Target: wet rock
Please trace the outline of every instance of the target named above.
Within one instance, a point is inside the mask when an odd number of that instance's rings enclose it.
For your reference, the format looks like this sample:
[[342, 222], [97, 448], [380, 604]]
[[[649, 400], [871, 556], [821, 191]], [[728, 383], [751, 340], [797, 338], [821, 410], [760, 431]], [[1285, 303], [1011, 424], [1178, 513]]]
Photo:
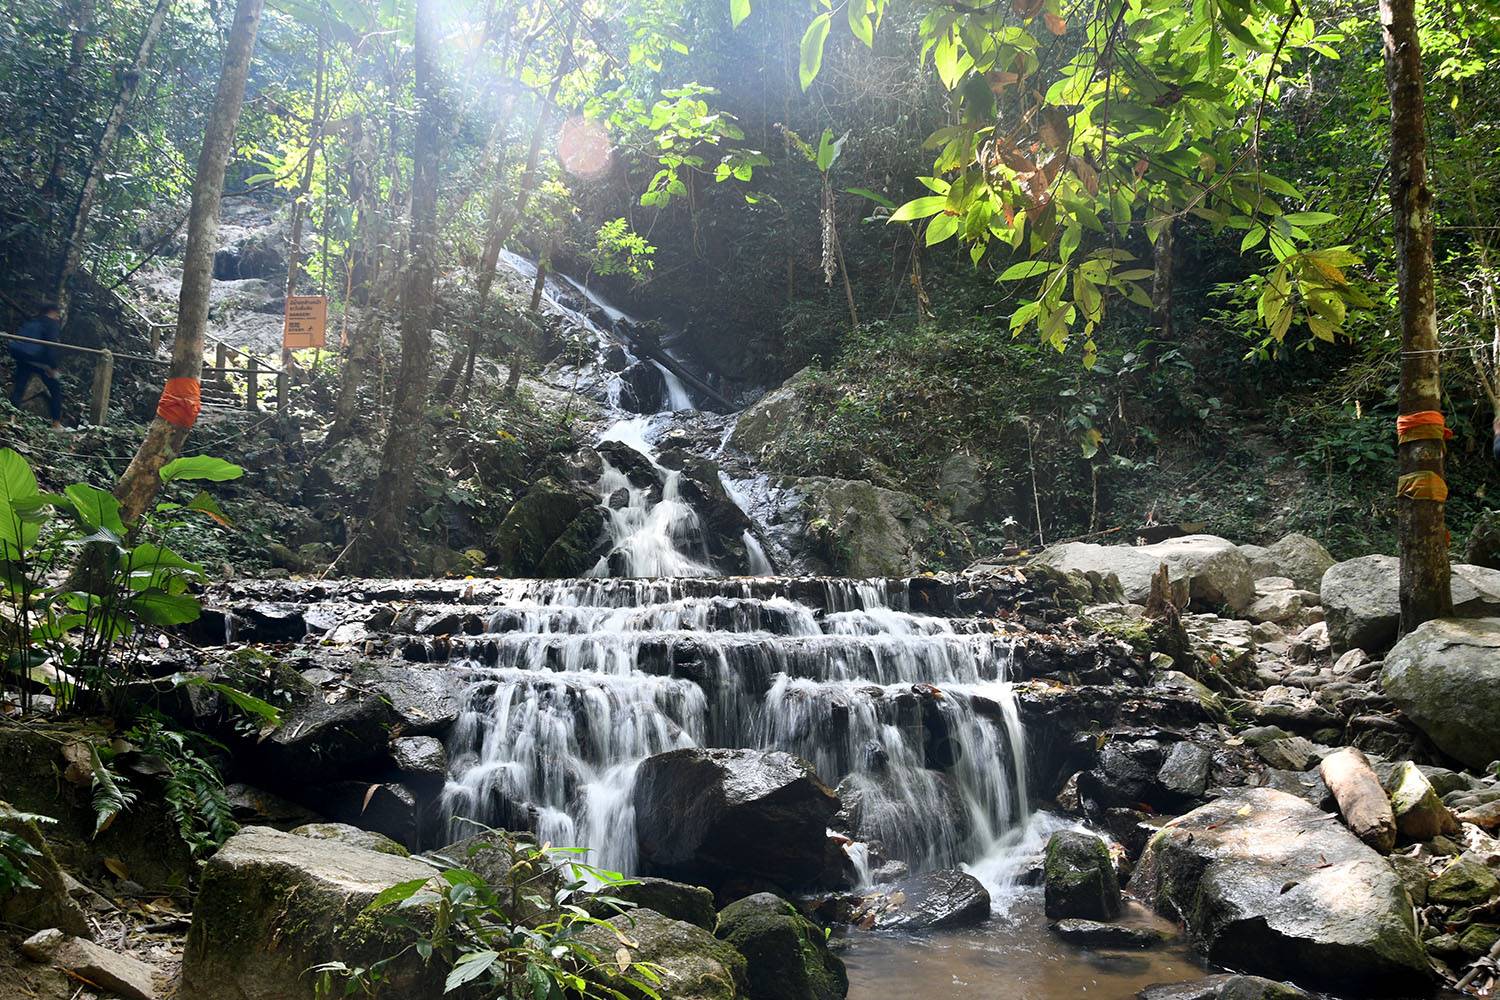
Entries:
[[644, 453], [621, 441], [615, 440], [607, 440], [599, 443], [597, 449], [602, 458], [611, 466], [623, 475], [636, 488], [651, 491], [659, 491], [662, 484], [661, 475]]
[[732, 946], [747, 960], [747, 973], [744, 994], [747, 1000], [841, 1000], [848, 993], [848, 979], [842, 961], [829, 951], [823, 930], [803, 916], [792, 904], [774, 894], [760, 893], [733, 902], [719, 913], [715, 936]]
[[1076, 917], [1108, 920], [1118, 916], [1121, 906], [1120, 890], [1113, 862], [1104, 841], [1093, 835], [1074, 830], [1053, 833], [1046, 847], [1044, 892], [1046, 915], [1053, 918]]
[[23, 942], [20, 947], [21, 952], [32, 961], [53, 966], [84, 982], [100, 987], [125, 1000], [156, 1000], [155, 973], [153, 967], [133, 957], [115, 952], [83, 939], [53, 928], [40, 931]]
[[[600, 954], [613, 957], [621, 946], [619, 935], [623, 935], [636, 943], [628, 949], [631, 961], [657, 966], [662, 982], [655, 988], [662, 1000], [742, 1000], [747, 979], [746, 960], [735, 948], [694, 924], [672, 919], [650, 910], [641, 909], [609, 919], [610, 928], [595, 926], [583, 930], [579, 940]], [[604, 987], [617, 990], [633, 1000], [644, 996], [619, 974], [610, 961], [590, 969], [590, 977]]]
[[666, 383], [659, 367], [647, 361], [638, 361], [627, 366], [621, 373], [621, 380], [626, 391], [621, 394], [621, 407], [636, 413], [648, 414], [660, 411], [666, 398]]
[[420, 778], [443, 778], [447, 772], [448, 762], [446, 750], [442, 742], [431, 736], [412, 736], [393, 739], [390, 744], [391, 758], [397, 771]]
[[855, 911], [853, 921], [861, 926], [888, 929], [904, 929], [953, 928], [984, 923], [990, 916], [991, 898], [984, 886], [973, 876], [958, 870], [939, 870], [910, 876], [881, 887], [879, 891], [866, 896]]
[[1169, 917], [1183, 921], [1193, 942], [1215, 963], [1328, 988], [1385, 996], [1422, 991], [1429, 981], [1426, 960], [1414, 930], [1410, 904], [1394, 872], [1382, 858], [1322, 812], [1292, 795], [1262, 788], [1235, 791], [1170, 822], [1149, 843], [1131, 881], [1132, 892]]
[[1138, 1000], [1313, 1000], [1311, 995], [1289, 984], [1254, 976], [1238, 975], [1219, 975], [1184, 983], [1153, 985], [1137, 993]]
[[[381, 891], [401, 882], [433, 876], [433, 868], [417, 861], [369, 851], [331, 840], [313, 840], [264, 828], [246, 827], [233, 837], [205, 865], [183, 960], [181, 1000], [313, 1000], [315, 981], [306, 971], [321, 962], [340, 961], [359, 967], [395, 955], [403, 955], [386, 968], [390, 978], [383, 988], [402, 996], [441, 996], [444, 973], [436, 966], [425, 966], [414, 953], [406, 952], [410, 932], [388, 927], [363, 911]], [[422, 920], [422, 911], [408, 910], [411, 920]], [[287, 899], [296, 899], [295, 910], [288, 910]]]
[[573, 575], [581, 574], [588, 567], [581, 564], [592, 547], [592, 536], [582, 544], [582, 553], [577, 560], [565, 566], [562, 554], [551, 551], [581, 516], [597, 507], [597, 498], [587, 489], [566, 483], [552, 477], [543, 477], [512, 506], [497, 531], [491, 547], [495, 566], [502, 575], [516, 577], [539, 576], [544, 561], [550, 555], [552, 569], [570, 569]]
[[1145, 949], [1160, 946], [1166, 939], [1163, 934], [1154, 929], [1115, 923], [1108, 923], [1078, 918], [1067, 918], [1051, 922], [1050, 929], [1065, 941], [1094, 948], [1118, 948]]
[[254, 754], [264, 759], [269, 768], [268, 775], [304, 787], [347, 773], [363, 764], [384, 757], [393, 716], [386, 700], [371, 692], [362, 691], [332, 703], [317, 695], [303, 699], [283, 713], [282, 722], [270, 736], [256, 745]]
[[22, 872], [32, 884], [0, 897], [0, 921], [27, 930], [58, 928], [70, 935], [89, 938], [93, 935], [83, 912], [68, 893], [66, 875], [60, 868], [37, 823], [29, 818], [29, 814], [15, 810], [8, 803], [0, 802], [0, 836], [14, 838], [27, 846], [27, 852], [15, 847], [7, 849], [6, 856], [20, 866]]
[[807, 762], [781, 751], [730, 750], [690, 748], [648, 757], [638, 770], [633, 791], [638, 846], [643, 867], [651, 874], [714, 886], [735, 875], [762, 878], [789, 889], [813, 885], [825, 871], [827, 828], [838, 808], [838, 799]]
[[[715, 910], [713, 893], [705, 888], [652, 877], [632, 876], [626, 884], [605, 886], [599, 890], [600, 896], [610, 897], [632, 905], [622, 910], [628, 913], [635, 909], [648, 909], [675, 920], [684, 921], [713, 932], [717, 918]], [[600, 900], [590, 900], [587, 906], [592, 915], [606, 919], [622, 912], [618, 905]]]
[[1209, 610], [1226, 606], [1234, 610], [1242, 610], [1250, 605], [1254, 597], [1253, 578], [1249, 564], [1233, 543], [1212, 535], [1190, 535], [1146, 546], [1114, 546], [1075, 542], [1048, 547], [1033, 560], [1067, 571], [1112, 573], [1118, 576], [1128, 601], [1143, 604], [1150, 595], [1151, 579], [1160, 564], [1167, 564], [1171, 580], [1187, 580], [1190, 597], [1195, 606]]
[[858, 577], [907, 576], [939, 560], [951, 558], [965, 551], [966, 544], [954, 526], [930, 513], [920, 497], [880, 487], [866, 481], [813, 477], [794, 480], [791, 491], [800, 499], [798, 511], [811, 562], [836, 574]]
[[1409, 760], [1398, 765], [1389, 783], [1391, 806], [1399, 835], [1409, 840], [1428, 840], [1441, 834], [1458, 832], [1457, 822], [1439, 797], [1437, 792], [1418, 766]]
[[815, 369], [805, 368], [791, 376], [783, 385], [771, 391], [741, 413], [729, 441], [737, 448], [752, 455], [758, 455], [768, 446], [776, 442], [787, 440], [807, 417], [808, 397], [817, 377]]
[[[1357, 647], [1376, 654], [1390, 648], [1396, 639], [1399, 620], [1399, 560], [1393, 556], [1370, 555], [1335, 564], [1325, 574], [1321, 593], [1333, 651], [1338, 652]], [[1500, 617], [1500, 570], [1455, 563], [1452, 567], [1452, 593], [1455, 618]]]
[[1500, 755], [1500, 618], [1467, 621], [1448, 618], [1424, 623], [1401, 640], [1386, 658], [1381, 677], [1381, 688], [1440, 749], [1474, 769], [1483, 769]]
[[385, 835], [346, 824], [329, 822], [303, 825], [291, 830], [292, 835], [315, 840], [328, 840], [369, 851], [401, 857], [409, 857], [409, 850]]
[[354, 683], [371, 691], [388, 705], [395, 722], [404, 736], [428, 735], [442, 738], [457, 719], [461, 708], [453, 678], [445, 670], [370, 665], [357, 668], [353, 676]]
[[1213, 758], [1212, 751], [1196, 743], [1185, 741], [1173, 745], [1156, 777], [1159, 784], [1168, 792], [1180, 796], [1185, 800], [1199, 799], [1207, 789]]
[[1467, 907], [1481, 905], [1500, 895], [1500, 881], [1485, 864], [1465, 854], [1452, 862], [1429, 884], [1428, 895], [1429, 902], [1452, 907]]

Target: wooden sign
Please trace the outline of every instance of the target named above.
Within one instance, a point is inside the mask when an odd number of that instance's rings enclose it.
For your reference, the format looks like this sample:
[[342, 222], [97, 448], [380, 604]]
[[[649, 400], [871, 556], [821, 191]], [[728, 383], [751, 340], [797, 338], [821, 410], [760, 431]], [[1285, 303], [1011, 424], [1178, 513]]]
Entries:
[[284, 349], [289, 351], [315, 347], [322, 348], [325, 344], [327, 313], [327, 298], [323, 296], [289, 296], [286, 302], [283, 338]]

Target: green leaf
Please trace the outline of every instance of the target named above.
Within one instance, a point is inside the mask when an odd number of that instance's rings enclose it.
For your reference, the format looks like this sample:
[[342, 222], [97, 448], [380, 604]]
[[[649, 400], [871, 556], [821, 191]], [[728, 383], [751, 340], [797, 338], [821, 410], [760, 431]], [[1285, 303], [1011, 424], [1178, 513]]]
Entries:
[[1339, 217], [1335, 213], [1310, 211], [1289, 213], [1281, 217], [1289, 225], [1305, 228], [1320, 226], [1337, 221]]
[[1057, 269], [1060, 265], [1044, 261], [1034, 260], [1029, 260], [1014, 264], [999, 275], [997, 281], [1006, 281], [1021, 280], [1045, 275]]
[[76, 483], [65, 488], [65, 493], [80, 520], [89, 531], [107, 530], [122, 538], [126, 532], [121, 519], [119, 502], [111, 493], [86, 484]]
[[17, 452], [9, 448], [2, 448], [0, 452], [0, 501], [9, 503], [37, 495], [39, 491], [35, 477], [27, 461]]
[[825, 45], [831, 26], [831, 13], [826, 12], [814, 18], [801, 39], [799, 73], [801, 87], [805, 92], [820, 73]]
[[366, 907], [367, 911], [383, 909], [411, 898], [418, 892], [431, 880], [427, 876], [402, 882], [389, 887], [378, 894], [372, 902]]
[[751, 4], [750, 0], [730, 0], [730, 8], [731, 22], [733, 27], [738, 28], [751, 13]]
[[450, 992], [482, 975], [499, 957], [499, 953], [493, 950], [483, 950], [465, 954], [460, 957], [450, 971], [445, 982], [444, 993]]
[[852, 34], [869, 48], [873, 48], [874, 40], [874, 25], [866, 10], [865, 0], [846, 0], [846, 10], [848, 23]]
[[184, 686], [188, 685], [204, 687], [216, 692], [245, 714], [259, 719], [264, 723], [271, 726], [280, 725], [281, 711], [274, 706], [229, 684], [212, 680], [202, 674], [186, 674], [178, 673], [167, 679], [175, 686]]
[[141, 621], [160, 627], [182, 624], [195, 621], [201, 613], [201, 606], [196, 598], [185, 594], [170, 594], [158, 588], [150, 588], [135, 596], [129, 603], [129, 607]]
[[935, 195], [920, 197], [908, 202], [895, 211], [888, 221], [893, 222], [906, 222], [926, 218], [944, 210], [947, 204], [946, 196]]
[[870, 189], [861, 187], [844, 188], [845, 193], [856, 195], [865, 198], [893, 211], [897, 208], [896, 203], [887, 197]]
[[160, 469], [160, 477], [163, 482], [170, 482], [180, 480], [204, 480], [220, 482], [236, 479], [242, 476], [244, 471], [241, 467], [218, 458], [200, 455], [179, 458], [167, 463]]
[[825, 129], [820, 137], [820, 141], [815, 160], [816, 165], [820, 172], [827, 172], [838, 158], [847, 135], [835, 141], [831, 130]]
[[1266, 236], [1266, 229], [1262, 226], [1256, 225], [1245, 236], [1242, 241], [1240, 248], [1240, 253], [1246, 253], [1263, 242]]
[[927, 227], [925, 235], [925, 242], [927, 246], [935, 245], [949, 239], [957, 232], [960, 220], [958, 216], [945, 214], [935, 217]]

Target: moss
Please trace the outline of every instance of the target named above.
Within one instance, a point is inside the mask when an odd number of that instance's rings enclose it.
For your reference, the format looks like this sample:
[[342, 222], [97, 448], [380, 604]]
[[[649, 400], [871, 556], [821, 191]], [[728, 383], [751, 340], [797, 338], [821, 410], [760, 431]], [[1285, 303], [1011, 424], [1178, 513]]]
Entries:
[[847, 993], [848, 981], [842, 962], [829, 952], [822, 929], [804, 917], [788, 902], [768, 893], [760, 893], [732, 903], [720, 913], [716, 935], [743, 954], [748, 964], [747, 996], [752, 1000], [838, 1000]]

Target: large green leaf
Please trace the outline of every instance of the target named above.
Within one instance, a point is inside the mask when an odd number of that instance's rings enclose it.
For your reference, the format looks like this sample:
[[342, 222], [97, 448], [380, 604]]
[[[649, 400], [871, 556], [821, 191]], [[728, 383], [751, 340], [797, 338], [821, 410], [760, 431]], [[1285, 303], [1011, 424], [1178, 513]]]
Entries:
[[731, 20], [733, 27], [737, 28], [751, 13], [751, 0], [730, 0], [730, 8]]
[[24, 557], [40, 535], [40, 522], [31, 516], [30, 505], [39, 494], [35, 477], [28, 463], [20, 454], [8, 447], [0, 450], [0, 558], [18, 560]]
[[151, 588], [136, 595], [129, 603], [129, 608], [141, 621], [160, 627], [183, 624], [194, 621], [200, 616], [201, 606], [196, 598], [185, 594], [174, 595], [157, 588]]
[[801, 86], [804, 91], [809, 88], [820, 72], [826, 43], [831, 25], [831, 12], [826, 12], [813, 19], [803, 36], [800, 47], [799, 77]]
[[67, 486], [64, 492], [85, 528], [93, 533], [103, 528], [122, 538], [126, 530], [121, 519], [119, 502], [111, 493], [83, 483], [77, 483]]
[[240, 466], [215, 457], [201, 455], [182, 457], [169, 462], [160, 469], [160, 476], [163, 482], [182, 480], [205, 480], [219, 482], [236, 479], [242, 476], [244, 471]]
[[888, 222], [907, 222], [929, 217], [944, 210], [948, 200], [945, 195], [934, 195], [920, 197], [906, 203], [894, 212]]

